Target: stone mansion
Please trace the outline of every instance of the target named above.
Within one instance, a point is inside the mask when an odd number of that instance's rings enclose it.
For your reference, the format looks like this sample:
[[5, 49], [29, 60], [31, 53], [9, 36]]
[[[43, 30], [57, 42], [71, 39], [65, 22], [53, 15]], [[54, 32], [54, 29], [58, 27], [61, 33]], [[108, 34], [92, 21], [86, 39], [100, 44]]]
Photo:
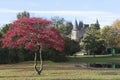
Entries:
[[79, 22], [79, 25], [76, 19], [75, 22], [73, 26], [73, 28], [71, 34], [71, 39], [76, 40], [74, 41], [78, 41], [82, 39], [84, 34], [86, 30], [89, 26], [89, 24], [83, 24], [83, 22]]

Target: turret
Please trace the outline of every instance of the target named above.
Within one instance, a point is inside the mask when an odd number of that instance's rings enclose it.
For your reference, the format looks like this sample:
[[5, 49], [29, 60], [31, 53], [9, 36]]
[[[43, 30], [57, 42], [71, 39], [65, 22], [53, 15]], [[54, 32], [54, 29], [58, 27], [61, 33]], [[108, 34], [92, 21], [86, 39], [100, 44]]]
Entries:
[[78, 30], [78, 24], [76, 19], [75, 22], [75, 23], [73, 27], [73, 30]]
[[78, 29], [81, 30], [83, 27], [83, 22], [81, 21], [80, 20]]
[[79, 41], [79, 34], [80, 32], [79, 27], [76, 19], [75, 21], [75, 25], [74, 23], [73, 29], [71, 35], [71, 39], [78, 41]]
[[96, 24], [99, 24], [98, 19], [96, 20]]

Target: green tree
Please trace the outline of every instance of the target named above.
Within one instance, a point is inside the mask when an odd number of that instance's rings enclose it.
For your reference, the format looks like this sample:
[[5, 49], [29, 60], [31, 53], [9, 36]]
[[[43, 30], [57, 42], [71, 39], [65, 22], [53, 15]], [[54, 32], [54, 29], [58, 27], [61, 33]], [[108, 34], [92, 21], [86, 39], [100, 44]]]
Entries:
[[71, 38], [66, 37], [64, 38], [65, 42], [65, 46], [64, 53], [67, 55], [71, 55], [75, 54], [75, 53], [80, 51], [81, 50], [79, 42], [69, 39]]
[[30, 16], [29, 12], [23, 11], [25, 12], [19, 12], [17, 15], [17, 19], [25, 18], [29, 18]]
[[66, 22], [65, 24], [61, 25], [60, 24], [58, 28], [57, 28], [60, 32], [62, 34], [66, 36], [71, 34], [72, 28], [73, 26], [71, 22]]
[[73, 26], [71, 22], [66, 22], [64, 18], [58, 17], [52, 17], [53, 24], [56, 29], [62, 34], [65, 36], [71, 34], [71, 29], [72, 31]]
[[97, 19], [95, 24], [91, 24], [90, 28], [91, 27], [92, 27], [98, 30], [100, 29], [100, 25]]
[[113, 27], [117, 29], [118, 30], [120, 30], [120, 20], [116, 20], [113, 24]]
[[102, 40], [101, 41], [100, 34], [99, 30], [94, 29], [96, 28], [91, 27], [87, 29], [85, 35], [83, 37], [82, 44], [84, 48], [87, 52], [89, 54], [93, 54], [95, 57], [95, 53], [97, 53], [99, 49], [103, 49], [104, 47], [103, 43], [105, 42]]
[[64, 25], [65, 20], [66, 19], [56, 16], [51, 18], [53, 22], [53, 24], [55, 27], [56, 28], [60, 26], [60, 25]]
[[6, 26], [5, 24], [1, 30], [1, 33], [3, 37], [4, 35], [7, 31], [11, 29], [11, 28], [10, 24], [6, 24]]
[[107, 51], [108, 48], [117, 47], [120, 42], [120, 32], [111, 26], [106, 26], [102, 29], [101, 30], [101, 37], [105, 42], [105, 46]]
[[[1, 42], [0, 44], [0, 63], [3, 63], [1, 64], [6, 63], [15, 63], [25, 60], [25, 61], [28, 60], [32, 60], [33, 58], [34, 57], [30, 57], [34, 55], [31, 53], [30, 52], [30, 51], [22, 49], [19, 49], [15, 50], [17, 49], [5, 48], [6, 49], [1, 48], [2, 46]], [[2, 29], [0, 31], [0, 38], [4, 37], [7, 32], [8, 31], [12, 29], [11, 24], [5, 24], [7, 25], [3, 25]], [[17, 54], [18, 53], [20, 54]], [[27, 54], [26, 55], [26, 53], [27, 53]], [[10, 58], [9, 59], [9, 57], [10, 57]], [[32, 59], [31, 59], [31, 58], [32, 58]]]

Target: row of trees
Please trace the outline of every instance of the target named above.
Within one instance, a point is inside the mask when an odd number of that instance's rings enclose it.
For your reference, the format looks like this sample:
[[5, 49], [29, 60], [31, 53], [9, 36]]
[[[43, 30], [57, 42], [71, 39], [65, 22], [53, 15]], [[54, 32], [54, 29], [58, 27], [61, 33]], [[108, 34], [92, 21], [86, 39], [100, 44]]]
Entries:
[[[87, 54], [106, 54], [111, 47], [111, 49], [114, 48], [119, 49], [120, 47], [120, 25], [119, 27], [120, 21], [117, 20], [112, 26], [106, 26], [101, 29], [97, 27], [99, 26], [97, 25], [92, 25], [87, 29], [85, 34], [82, 40], [81, 44], [83, 47], [87, 52]], [[111, 51], [108, 52], [111, 53]]]
[[[71, 29], [72, 31], [73, 26], [71, 22], [67, 22], [64, 18], [58, 17], [52, 17], [51, 20], [53, 24], [51, 25], [54, 26], [56, 30], [57, 29], [64, 38], [65, 42], [66, 41], [65, 45], [66, 47], [63, 53], [61, 53], [65, 56], [66, 55], [71, 55], [78, 51], [80, 51], [80, 46], [82, 47], [81, 48], [85, 49], [88, 54], [102, 54], [107, 53], [105, 52], [109, 49], [107, 48], [119, 48], [119, 29], [120, 31], [119, 25], [120, 21], [119, 20], [115, 21], [116, 22], [112, 25], [114, 26], [106, 26], [101, 29], [100, 30], [100, 25], [98, 21], [98, 19], [95, 24], [91, 24], [91, 25], [86, 31], [86, 33], [85, 33], [83, 38], [80, 43], [81, 45], [80, 44], [79, 46], [79, 42], [74, 41], [69, 38], [71, 34]], [[19, 13], [17, 14], [17, 18], [18, 20], [24, 18], [30, 18], [30, 16], [29, 12], [23, 11], [25, 12]], [[5, 33], [9, 30], [10, 30], [10, 24], [7, 24], [2, 28], [0, 34], [1, 32], [0, 36], [3, 37]], [[45, 56], [51, 56], [48, 54], [43, 53], [46, 55], [44, 55], [44, 59], [50, 59], [55, 61], [59, 61], [60, 60], [55, 60], [59, 58], [54, 59], [56, 58], [49, 58]], [[47, 52], [48, 53], [52, 51], [49, 51], [50, 49], [45, 49], [48, 50]], [[59, 53], [56, 50], [53, 52]], [[30, 59], [34, 58], [30, 55], [31, 58]], [[24, 58], [28, 56], [28, 55], [26, 56], [23, 54], [25, 56]], [[26, 60], [27, 59], [23, 59], [21, 60]], [[63, 59], [61, 58], [61, 60], [65, 60]], [[21, 52], [24, 53], [24, 52], [25, 51]], [[11, 62], [10, 59], [9, 61]], [[3, 62], [6, 63], [8, 62]], [[45, 52], [47, 51], [43, 51]], [[58, 56], [60, 56], [59, 54]], [[61, 57], [63, 57], [62, 55]], [[22, 59], [18, 59], [20, 60]], [[28, 58], [27, 60], [29, 60]], [[11, 50], [10, 51], [11, 53]]]
[[[24, 61], [26, 58], [27, 56], [28, 60], [30, 60], [34, 58], [34, 68], [39, 75], [40, 75], [42, 70], [43, 70], [43, 61], [42, 63], [43, 58], [42, 58], [44, 55], [44, 58], [54, 60], [63, 60], [67, 59], [64, 57], [67, 55], [69, 55], [79, 50], [80, 49], [78, 44], [80, 43], [75, 42], [65, 36], [71, 33], [67, 32], [70, 31], [71, 25], [67, 25], [63, 23], [63, 19], [56, 20], [58, 19], [56, 18], [52, 19], [52, 21], [40, 18], [31, 18], [28, 12], [22, 12], [24, 13], [19, 13], [17, 16], [18, 20], [17, 20], [10, 24], [6, 24], [3, 28], [0, 33], [1, 35], [0, 34], [1, 39], [0, 40], [1, 44], [0, 53], [0, 57], [1, 63], [14, 63], [20, 61]], [[40, 60], [40, 64], [39, 67], [37, 61]], [[33, 53], [35, 54], [31, 56], [31, 53]], [[24, 55], [27, 54], [30, 53], [29, 55]], [[61, 26], [62, 28], [58, 27]], [[51, 23], [53, 22], [54, 24]], [[76, 48], [77, 45], [77, 50]], [[3, 48], [5, 49], [1, 49]], [[68, 54], [66, 54], [67, 52]], [[7, 61], [6, 59], [7, 57]], [[69, 53], [68, 52], [69, 50]], [[46, 53], [48, 54], [45, 54]]]
[[[86, 33], [85, 33], [83, 38], [80, 43], [81, 45], [80, 44], [79, 46], [79, 42], [74, 41], [69, 38], [70, 34], [71, 36], [71, 31], [73, 27], [72, 23], [71, 22], [67, 22], [64, 18], [56, 17], [52, 17], [51, 20], [53, 24], [51, 25], [54, 26], [56, 30], [57, 29], [64, 38], [64, 39], [66, 42], [66, 50], [63, 51], [65, 52], [61, 54], [66, 55], [71, 55], [78, 51], [80, 51], [80, 46], [82, 47], [81, 48], [85, 49], [88, 54], [102, 54], [107, 53], [105, 52], [109, 49], [107, 48], [119, 48], [119, 34], [120, 30], [119, 26], [120, 22], [119, 20], [115, 21], [116, 22], [112, 25], [114, 26], [106, 26], [101, 29], [100, 30], [100, 25], [98, 21], [98, 19], [95, 24], [91, 24], [91, 25], [86, 31]], [[30, 18], [30, 16], [29, 12], [23, 11], [25, 12], [19, 13], [17, 14], [17, 18], [18, 20], [24, 18]], [[6, 32], [10, 29], [10, 24], [6, 24], [1, 30], [1, 32], [0, 36], [3, 37]], [[44, 59], [49, 59], [46, 55], [50, 56], [48, 55], [50, 54], [46, 54]], [[55, 59], [51, 58], [49, 58], [53, 60]], [[48, 51], [48, 53], [50, 52], [52, 51]], [[74, 46], [74, 47], [72, 46], [73, 44]], [[58, 53], [57, 51], [56, 53]], [[58, 56], [60, 56], [59, 54]], [[57, 59], [59, 58], [55, 58]], [[57, 61], [59, 60], [55, 60]]]
[[[71, 22], [67, 22], [67, 21], [63, 19], [65, 18], [56, 17], [52, 17], [51, 20], [52, 23], [51, 26], [54, 26], [60, 33], [65, 42], [65, 47], [64, 51], [60, 52], [56, 50], [51, 48], [47, 48], [43, 50], [43, 60], [61, 61], [63, 61], [67, 60], [66, 56], [69, 55], [71, 55], [80, 50], [80, 46], [79, 43], [74, 41], [67, 37], [66, 36], [70, 35], [71, 31], [73, 26]], [[4, 48], [0, 48], [0, 63], [15, 63], [21, 61], [32, 60], [34, 59], [34, 55], [28, 50], [23, 49], [23, 48], [19, 50], [20, 49], [14, 49], [8, 48], [2, 49]], [[0, 36], [1, 38], [4, 37], [7, 32], [7, 31], [11, 30], [11, 24], [8, 24], [4, 25], [0, 32]], [[28, 12], [24, 11], [25, 12], [21, 12], [17, 14], [17, 19], [19, 20], [25, 18], [31, 18], [30, 14]], [[57, 39], [56, 42], [58, 42]], [[5, 58], [6, 56], [7, 58], [7, 59]]]

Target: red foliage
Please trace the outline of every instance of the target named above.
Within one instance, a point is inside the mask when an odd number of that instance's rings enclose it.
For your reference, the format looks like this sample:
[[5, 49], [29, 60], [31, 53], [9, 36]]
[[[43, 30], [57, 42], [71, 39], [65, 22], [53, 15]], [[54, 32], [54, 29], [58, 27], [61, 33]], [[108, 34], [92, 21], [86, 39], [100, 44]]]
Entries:
[[12, 29], [8, 31], [7, 32], [4, 38], [1, 39], [1, 41], [3, 45], [2, 47], [5, 48], [5, 47], [18, 48], [25, 47], [23, 48], [28, 49], [32, 51], [36, 51], [38, 49], [39, 45], [51, 47], [56, 49], [57, 50], [62, 51], [64, 48], [64, 42], [61, 36], [57, 30], [52, 27], [51, 26], [52, 23], [50, 23], [52, 22], [44, 19], [38, 18], [23, 18], [21, 19], [20, 19], [16, 21], [15, 20], [11, 26], [12, 26]]

